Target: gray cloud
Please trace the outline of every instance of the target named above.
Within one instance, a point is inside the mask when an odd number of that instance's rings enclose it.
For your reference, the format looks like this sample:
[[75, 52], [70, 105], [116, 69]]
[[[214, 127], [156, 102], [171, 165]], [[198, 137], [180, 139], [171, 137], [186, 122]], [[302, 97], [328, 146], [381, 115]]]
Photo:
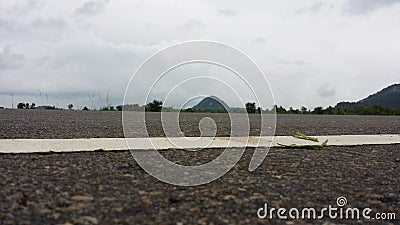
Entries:
[[329, 11], [333, 9], [334, 7], [333, 5], [328, 3], [324, 1], [318, 1], [309, 6], [295, 11], [293, 14], [294, 15], [298, 15], [302, 14], [313, 13], [320, 12], [320, 11], [325, 9]]
[[196, 28], [203, 27], [205, 26], [205, 24], [197, 20], [190, 20], [180, 26], [179, 28], [184, 30], [188, 30]]
[[218, 15], [228, 16], [231, 17], [236, 15], [238, 13], [234, 10], [230, 10], [226, 9], [224, 10], [218, 10]]
[[358, 14], [368, 13], [377, 9], [389, 6], [400, 2], [399, 0], [347, 0], [344, 6], [344, 9], [349, 12], [353, 13]]
[[107, 0], [100, 0], [98, 1], [89, 1], [84, 3], [83, 6], [75, 10], [75, 14], [80, 15], [92, 15], [100, 13], [104, 8], [105, 4], [109, 1]]
[[38, 0], [30, 0], [25, 3], [27, 4], [16, 4], [12, 7], [12, 11], [16, 13], [17, 14], [21, 15], [25, 15], [34, 10], [35, 8], [40, 7], [41, 4], [40, 3]]
[[261, 37], [260, 37], [253, 39], [252, 42], [262, 44], [266, 42], [267, 40], [268, 39]]
[[48, 18], [50, 19], [44, 19], [40, 17], [36, 19], [35, 19], [33, 23], [32, 24], [35, 28], [56, 29], [61, 29], [66, 27], [67, 26], [66, 22], [62, 19]]
[[8, 19], [0, 18], [0, 31], [11, 33], [18, 32], [22, 32], [26, 30], [23, 26], [16, 21], [13, 21]]
[[322, 86], [318, 89], [318, 92], [319, 96], [324, 97], [331, 97], [335, 95], [336, 93], [336, 92], [335, 88], [331, 87], [327, 84], [326, 84]]
[[323, 9], [324, 5], [325, 7], [327, 3], [320, 1], [318, 2], [317, 2], [312, 5], [308, 8], [308, 12], [309, 11], [315, 12], [321, 10], [322, 7]]
[[308, 64], [303, 60], [280, 60], [276, 61], [276, 63], [281, 64], [293, 65], [302, 66]]
[[11, 46], [7, 45], [9, 46], [5, 46], [0, 53], [0, 70], [9, 69], [13, 69], [20, 68], [26, 59], [24, 55], [13, 51], [11, 48]]

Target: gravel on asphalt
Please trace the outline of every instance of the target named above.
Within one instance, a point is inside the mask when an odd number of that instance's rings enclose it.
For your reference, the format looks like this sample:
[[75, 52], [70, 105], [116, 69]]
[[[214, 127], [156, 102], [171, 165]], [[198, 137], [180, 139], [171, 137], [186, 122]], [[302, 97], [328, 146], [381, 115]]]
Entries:
[[[400, 144], [337, 147], [329, 146], [319, 150], [272, 148], [261, 166], [251, 173], [247, 169], [254, 149], [247, 149], [240, 161], [224, 176], [208, 184], [192, 187], [180, 187], [164, 183], [147, 174], [135, 161], [129, 151], [33, 154], [0, 154], [0, 224], [327, 224], [400, 224]], [[123, 137], [120, 112], [100, 112], [29, 110], [0, 110], [0, 138], [73, 138], [96, 137]], [[306, 115], [278, 115], [277, 135], [291, 135], [297, 130], [309, 135], [349, 134], [370, 134], [399, 133], [400, 117], [378, 116], [328, 116]], [[291, 220], [259, 219], [256, 211], [266, 203], [271, 207], [297, 208], [314, 207], [318, 210], [329, 205], [336, 207], [336, 199], [340, 196], [347, 197], [347, 207], [372, 208], [372, 214], [394, 212], [397, 220], [333, 220], [326, 217], [321, 220]], [[205, 149], [197, 152], [178, 150], [160, 151], [167, 158], [181, 165], [197, 165], [215, 159], [223, 149]], [[181, 119], [182, 130], [189, 136], [199, 135], [198, 122], [206, 116], [215, 118], [218, 128], [218, 135], [224, 136], [230, 133], [224, 114], [182, 114]], [[150, 136], [163, 135], [156, 118], [160, 115], [151, 112], [148, 119]], [[251, 115], [252, 124], [259, 123], [259, 116]], [[257, 134], [257, 125], [252, 125], [250, 133]]]

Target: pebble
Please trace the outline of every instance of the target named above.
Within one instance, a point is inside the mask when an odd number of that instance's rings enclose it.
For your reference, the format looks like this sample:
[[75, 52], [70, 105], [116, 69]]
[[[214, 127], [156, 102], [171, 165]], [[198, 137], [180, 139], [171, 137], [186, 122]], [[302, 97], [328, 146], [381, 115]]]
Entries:
[[35, 194], [39, 196], [44, 194], [43, 193], [43, 192], [38, 189], [36, 189], [35, 192]]
[[87, 224], [93, 224], [95, 225], [99, 223], [98, 219], [96, 217], [88, 216], [82, 216], [84, 217], [80, 217], [78, 220], [78, 223]]
[[95, 198], [89, 196], [77, 195], [74, 196], [73, 197], [72, 195], [71, 200], [78, 201], [91, 201]]

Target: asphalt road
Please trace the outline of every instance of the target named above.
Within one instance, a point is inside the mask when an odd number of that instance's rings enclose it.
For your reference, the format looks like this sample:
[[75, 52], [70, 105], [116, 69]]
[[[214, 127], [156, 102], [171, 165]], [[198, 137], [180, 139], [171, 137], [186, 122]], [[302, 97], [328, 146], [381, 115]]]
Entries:
[[[124, 137], [122, 125], [122, 112], [115, 112], [60, 110], [55, 111], [49, 110], [20, 110], [0, 109], [0, 138], [85, 138], [108, 137]], [[346, 116], [324, 115], [277, 115], [276, 131], [275, 135], [293, 135], [297, 130], [308, 135], [329, 135], [352, 134], [395, 134], [399, 133], [400, 127], [400, 116]], [[199, 128], [199, 123], [203, 118], [208, 117], [213, 118], [217, 126], [217, 136], [231, 136], [231, 124], [228, 114], [181, 113], [179, 120], [180, 127], [186, 136], [198, 136], [201, 134]], [[161, 123], [160, 113], [148, 113], [146, 117], [148, 136], [155, 137], [165, 136]], [[250, 115], [250, 135], [260, 135], [261, 119], [260, 115]], [[274, 126], [274, 121], [272, 115], [263, 115], [263, 123], [267, 133], [271, 133]], [[135, 119], [140, 118], [138, 112], [131, 112], [132, 116], [127, 118]], [[141, 132], [133, 133], [129, 137], [142, 137], [145, 135]]]
[[[326, 147], [321, 150], [271, 149], [262, 165], [253, 172], [247, 170], [254, 149], [248, 149], [235, 167], [224, 176], [208, 184], [194, 187], [179, 187], [161, 182], [146, 173], [136, 162], [128, 151], [71, 153], [59, 154], [0, 154], [0, 224], [309, 224], [400, 224], [400, 145], [372, 145], [370, 146]], [[0, 110], [0, 137], [5, 138], [66, 138], [89, 137], [118, 137], [123, 136], [119, 112], [38, 111], [32, 110]], [[326, 116], [285, 116], [278, 116], [277, 135], [290, 135], [297, 130], [310, 135], [398, 133], [400, 117]], [[346, 197], [348, 202], [345, 207], [372, 208], [371, 217], [378, 213], [396, 213], [397, 220], [376, 220], [330, 219], [326, 213], [322, 220], [278, 220], [275, 214], [274, 219], [259, 219], [256, 211], [266, 203], [271, 207], [296, 208], [313, 207], [319, 210], [330, 205], [336, 207], [336, 199], [341, 196]], [[173, 150], [160, 152], [167, 158], [182, 165], [197, 165], [215, 159], [222, 150], [209, 149], [196, 152]], [[181, 123], [186, 123], [186, 134], [195, 136], [198, 129], [197, 124], [202, 115], [194, 115], [185, 114]], [[149, 130], [152, 136], [157, 135], [160, 129], [155, 121], [148, 119], [151, 125]], [[220, 114], [207, 115], [216, 118], [217, 124], [227, 124]], [[229, 134], [226, 128], [219, 128], [218, 135]], [[252, 126], [251, 132], [257, 133], [257, 127]], [[258, 118], [254, 116], [252, 124]]]

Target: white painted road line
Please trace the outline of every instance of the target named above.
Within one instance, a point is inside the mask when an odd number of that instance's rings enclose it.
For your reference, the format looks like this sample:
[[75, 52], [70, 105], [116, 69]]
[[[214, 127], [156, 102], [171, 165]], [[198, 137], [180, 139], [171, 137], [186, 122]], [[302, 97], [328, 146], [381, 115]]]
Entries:
[[[18, 153], [63, 152], [76, 152], [102, 150], [106, 151], [121, 150], [145, 150], [152, 149], [163, 150], [179, 148], [198, 149], [207, 146], [207, 148], [246, 147], [278, 147], [278, 143], [286, 145], [291, 145], [293, 144], [301, 146], [308, 145], [320, 145], [324, 140], [328, 139], [328, 145], [333, 146], [373, 145], [400, 144], [400, 134], [386, 134], [384, 135], [342, 135], [312, 136], [318, 138], [320, 142], [314, 142], [295, 138], [291, 136], [283, 136], [245, 137], [195, 137], [183, 138], [179, 137], [175, 138], [156, 137], [152, 138], [132, 138], [127, 140], [123, 138], [101, 138], [79, 139], [0, 139], [0, 153]], [[130, 143], [130, 148], [128, 148], [127, 141]]]

